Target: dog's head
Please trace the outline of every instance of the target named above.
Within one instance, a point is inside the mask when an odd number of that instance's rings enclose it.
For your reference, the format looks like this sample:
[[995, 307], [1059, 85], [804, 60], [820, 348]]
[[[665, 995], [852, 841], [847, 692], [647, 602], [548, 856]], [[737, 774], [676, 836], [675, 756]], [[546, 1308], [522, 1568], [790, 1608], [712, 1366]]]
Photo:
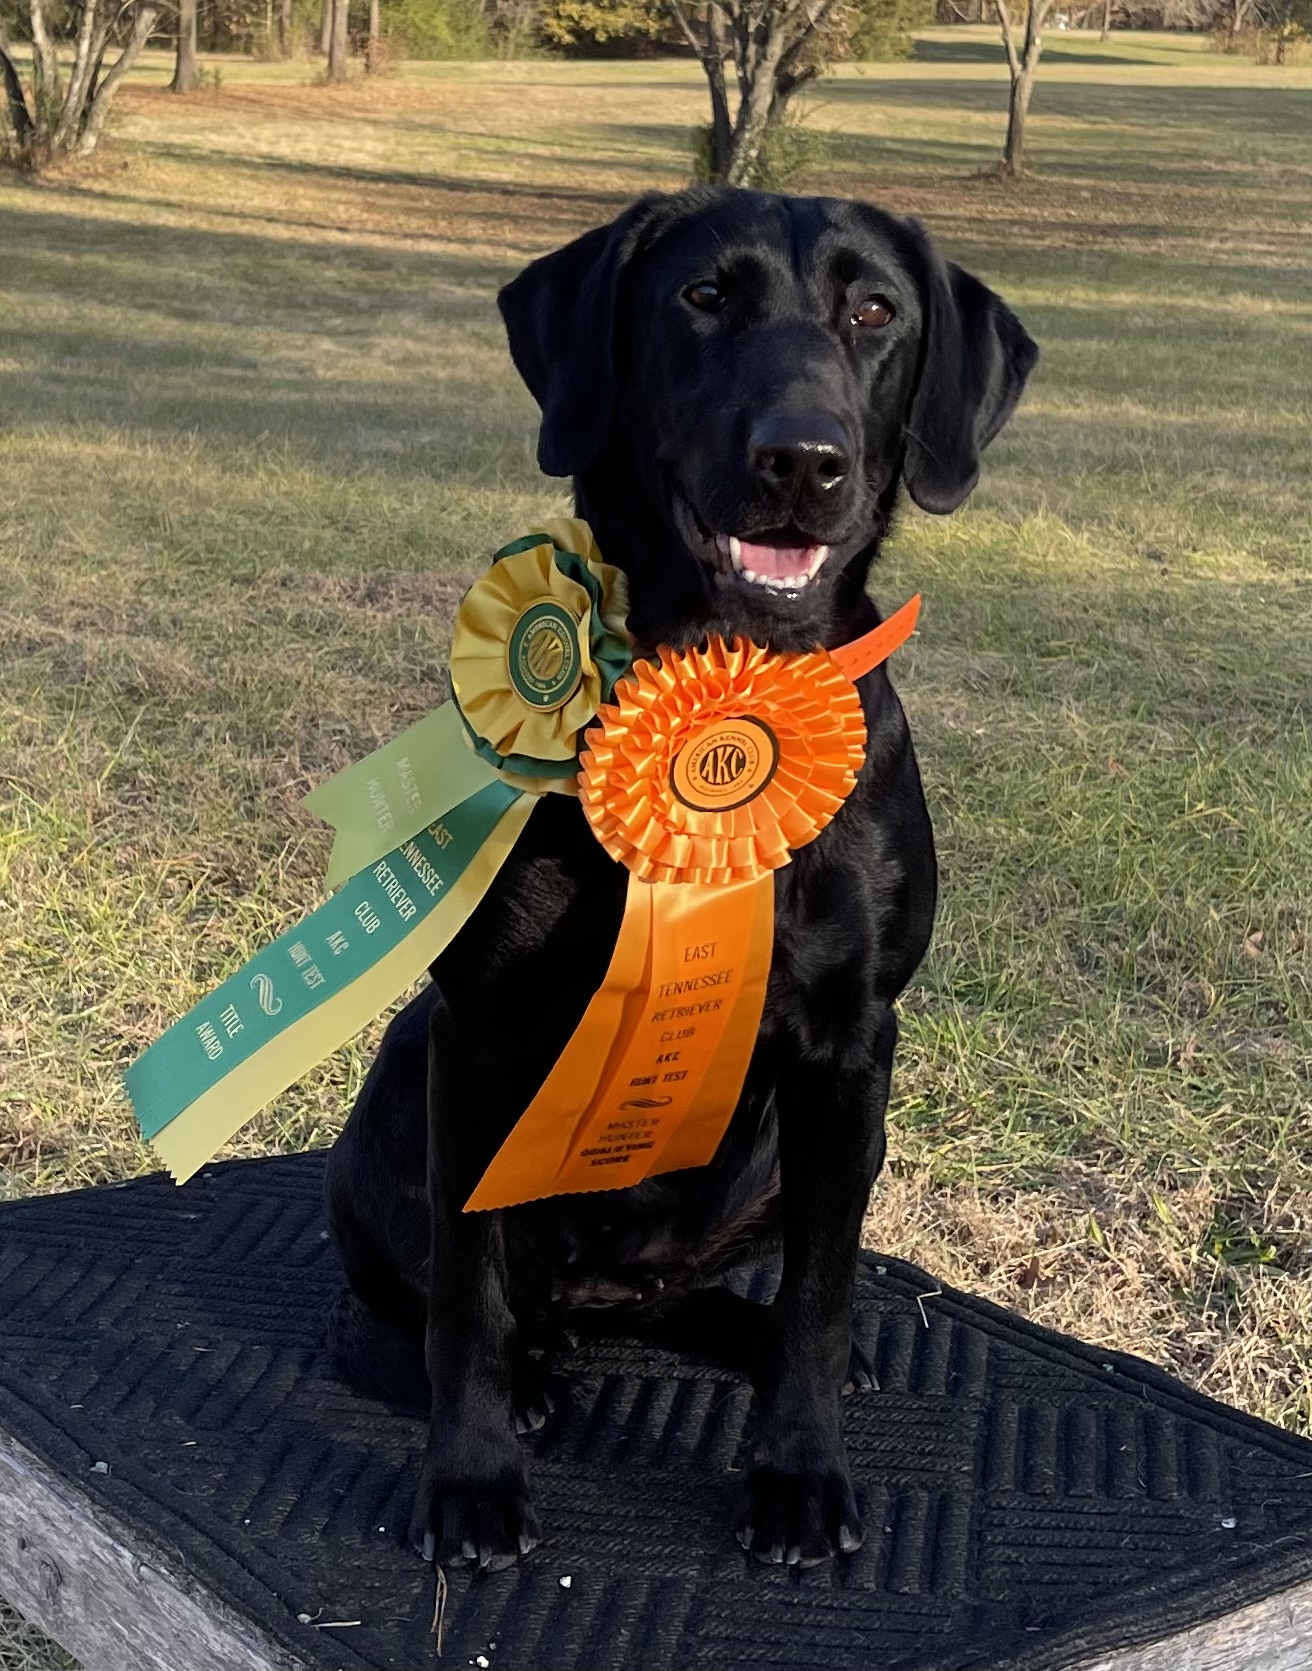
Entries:
[[1012, 311], [980, 281], [940, 256], [921, 225], [860, 203], [699, 187], [677, 195], [644, 197], [613, 222], [532, 264], [499, 294], [514, 363], [543, 411], [537, 457], [547, 474], [574, 477], [580, 513], [591, 521], [604, 555], [629, 571], [632, 627], [642, 643], [688, 643], [708, 631], [739, 632], [786, 649], [833, 640], [862, 597], [868, 569], [903, 481], [916, 504], [938, 515], [957, 509], [977, 482], [980, 453], [1013, 412], [1038, 351]]

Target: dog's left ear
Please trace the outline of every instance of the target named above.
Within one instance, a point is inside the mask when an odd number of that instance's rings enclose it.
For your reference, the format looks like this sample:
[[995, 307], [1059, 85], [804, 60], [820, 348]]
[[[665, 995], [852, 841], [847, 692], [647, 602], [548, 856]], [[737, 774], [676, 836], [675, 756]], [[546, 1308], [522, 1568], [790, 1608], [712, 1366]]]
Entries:
[[611, 418], [615, 391], [613, 348], [616, 299], [621, 273], [664, 195], [655, 192], [642, 197], [611, 223], [588, 232], [557, 251], [536, 260], [499, 292], [497, 302], [506, 327], [512, 361], [543, 412], [537, 451], [539, 467], [550, 476], [571, 476], [580, 472], [600, 450]]
[[907, 221], [919, 258], [924, 319], [921, 364], [909, 420], [903, 477], [910, 495], [923, 510], [942, 515], [958, 509], [977, 483], [980, 454], [1013, 414], [1040, 350], [1005, 303], [970, 273], [941, 257], [925, 229], [916, 221]]

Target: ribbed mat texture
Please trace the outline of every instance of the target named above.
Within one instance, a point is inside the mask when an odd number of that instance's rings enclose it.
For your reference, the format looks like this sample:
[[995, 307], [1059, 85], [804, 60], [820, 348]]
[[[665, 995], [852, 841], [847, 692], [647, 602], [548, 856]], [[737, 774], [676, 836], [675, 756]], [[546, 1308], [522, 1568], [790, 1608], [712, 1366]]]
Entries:
[[[212, 1166], [181, 1190], [163, 1177], [0, 1207], [0, 1425], [154, 1542], [311, 1667], [413, 1670], [482, 1663], [509, 1671], [983, 1671], [1060, 1671], [1095, 1650], [1146, 1640], [1281, 1588], [1312, 1570], [1312, 1445], [1197, 1396], [1155, 1369], [1042, 1331], [894, 1260], [863, 1259], [856, 1330], [877, 1371], [880, 1390], [846, 1401], [844, 1426], [869, 1535], [858, 1555], [802, 1574], [744, 1558], [728, 1529], [749, 1430], [750, 1389], [727, 1372], [622, 1340], [586, 1343], [556, 1364], [571, 1390], [556, 1427], [530, 1447], [544, 1542], [525, 1564], [483, 1579], [451, 1571], [444, 1656], [433, 1654], [434, 1576], [403, 1543], [424, 1429], [417, 1417], [357, 1396], [328, 1376], [322, 1354], [324, 1318], [340, 1279], [323, 1227], [321, 1154]], [[756, 1294], [768, 1292], [768, 1272], [743, 1277]]]

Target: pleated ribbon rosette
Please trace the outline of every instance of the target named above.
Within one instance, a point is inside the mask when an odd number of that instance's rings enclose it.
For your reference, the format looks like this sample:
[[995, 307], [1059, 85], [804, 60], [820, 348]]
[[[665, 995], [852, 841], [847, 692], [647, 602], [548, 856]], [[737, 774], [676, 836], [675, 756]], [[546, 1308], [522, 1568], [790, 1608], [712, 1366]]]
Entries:
[[571, 549], [532, 535], [503, 549], [491, 569], [462, 601], [453, 632], [451, 675], [455, 698], [475, 753], [507, 781], [537, 792], [573, 792], [578, 766], [578, 739], [632, 662], [626, 630], [627, 591], [623, 573], [603, 563], [586, 523], [556, 524]]

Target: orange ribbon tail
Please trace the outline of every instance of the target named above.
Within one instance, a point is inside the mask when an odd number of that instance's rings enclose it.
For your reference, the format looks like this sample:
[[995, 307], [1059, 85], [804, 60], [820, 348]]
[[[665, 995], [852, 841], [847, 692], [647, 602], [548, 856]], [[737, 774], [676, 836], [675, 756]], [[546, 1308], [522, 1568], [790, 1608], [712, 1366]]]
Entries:
[[712, 1159], [735, 1108], [759, 1029], [770, 965], [773, 933], [773, 878], [769, 872], [751, 881], [725, 885], [644, 882], [630, 874], [625, 912], [606, 978], [537, 1096], [513, 1129], [465, 1206], [466, 1211], [505, 1207], [552, 1195], [627, 1187], [651, 1174], [707, 1164]]

